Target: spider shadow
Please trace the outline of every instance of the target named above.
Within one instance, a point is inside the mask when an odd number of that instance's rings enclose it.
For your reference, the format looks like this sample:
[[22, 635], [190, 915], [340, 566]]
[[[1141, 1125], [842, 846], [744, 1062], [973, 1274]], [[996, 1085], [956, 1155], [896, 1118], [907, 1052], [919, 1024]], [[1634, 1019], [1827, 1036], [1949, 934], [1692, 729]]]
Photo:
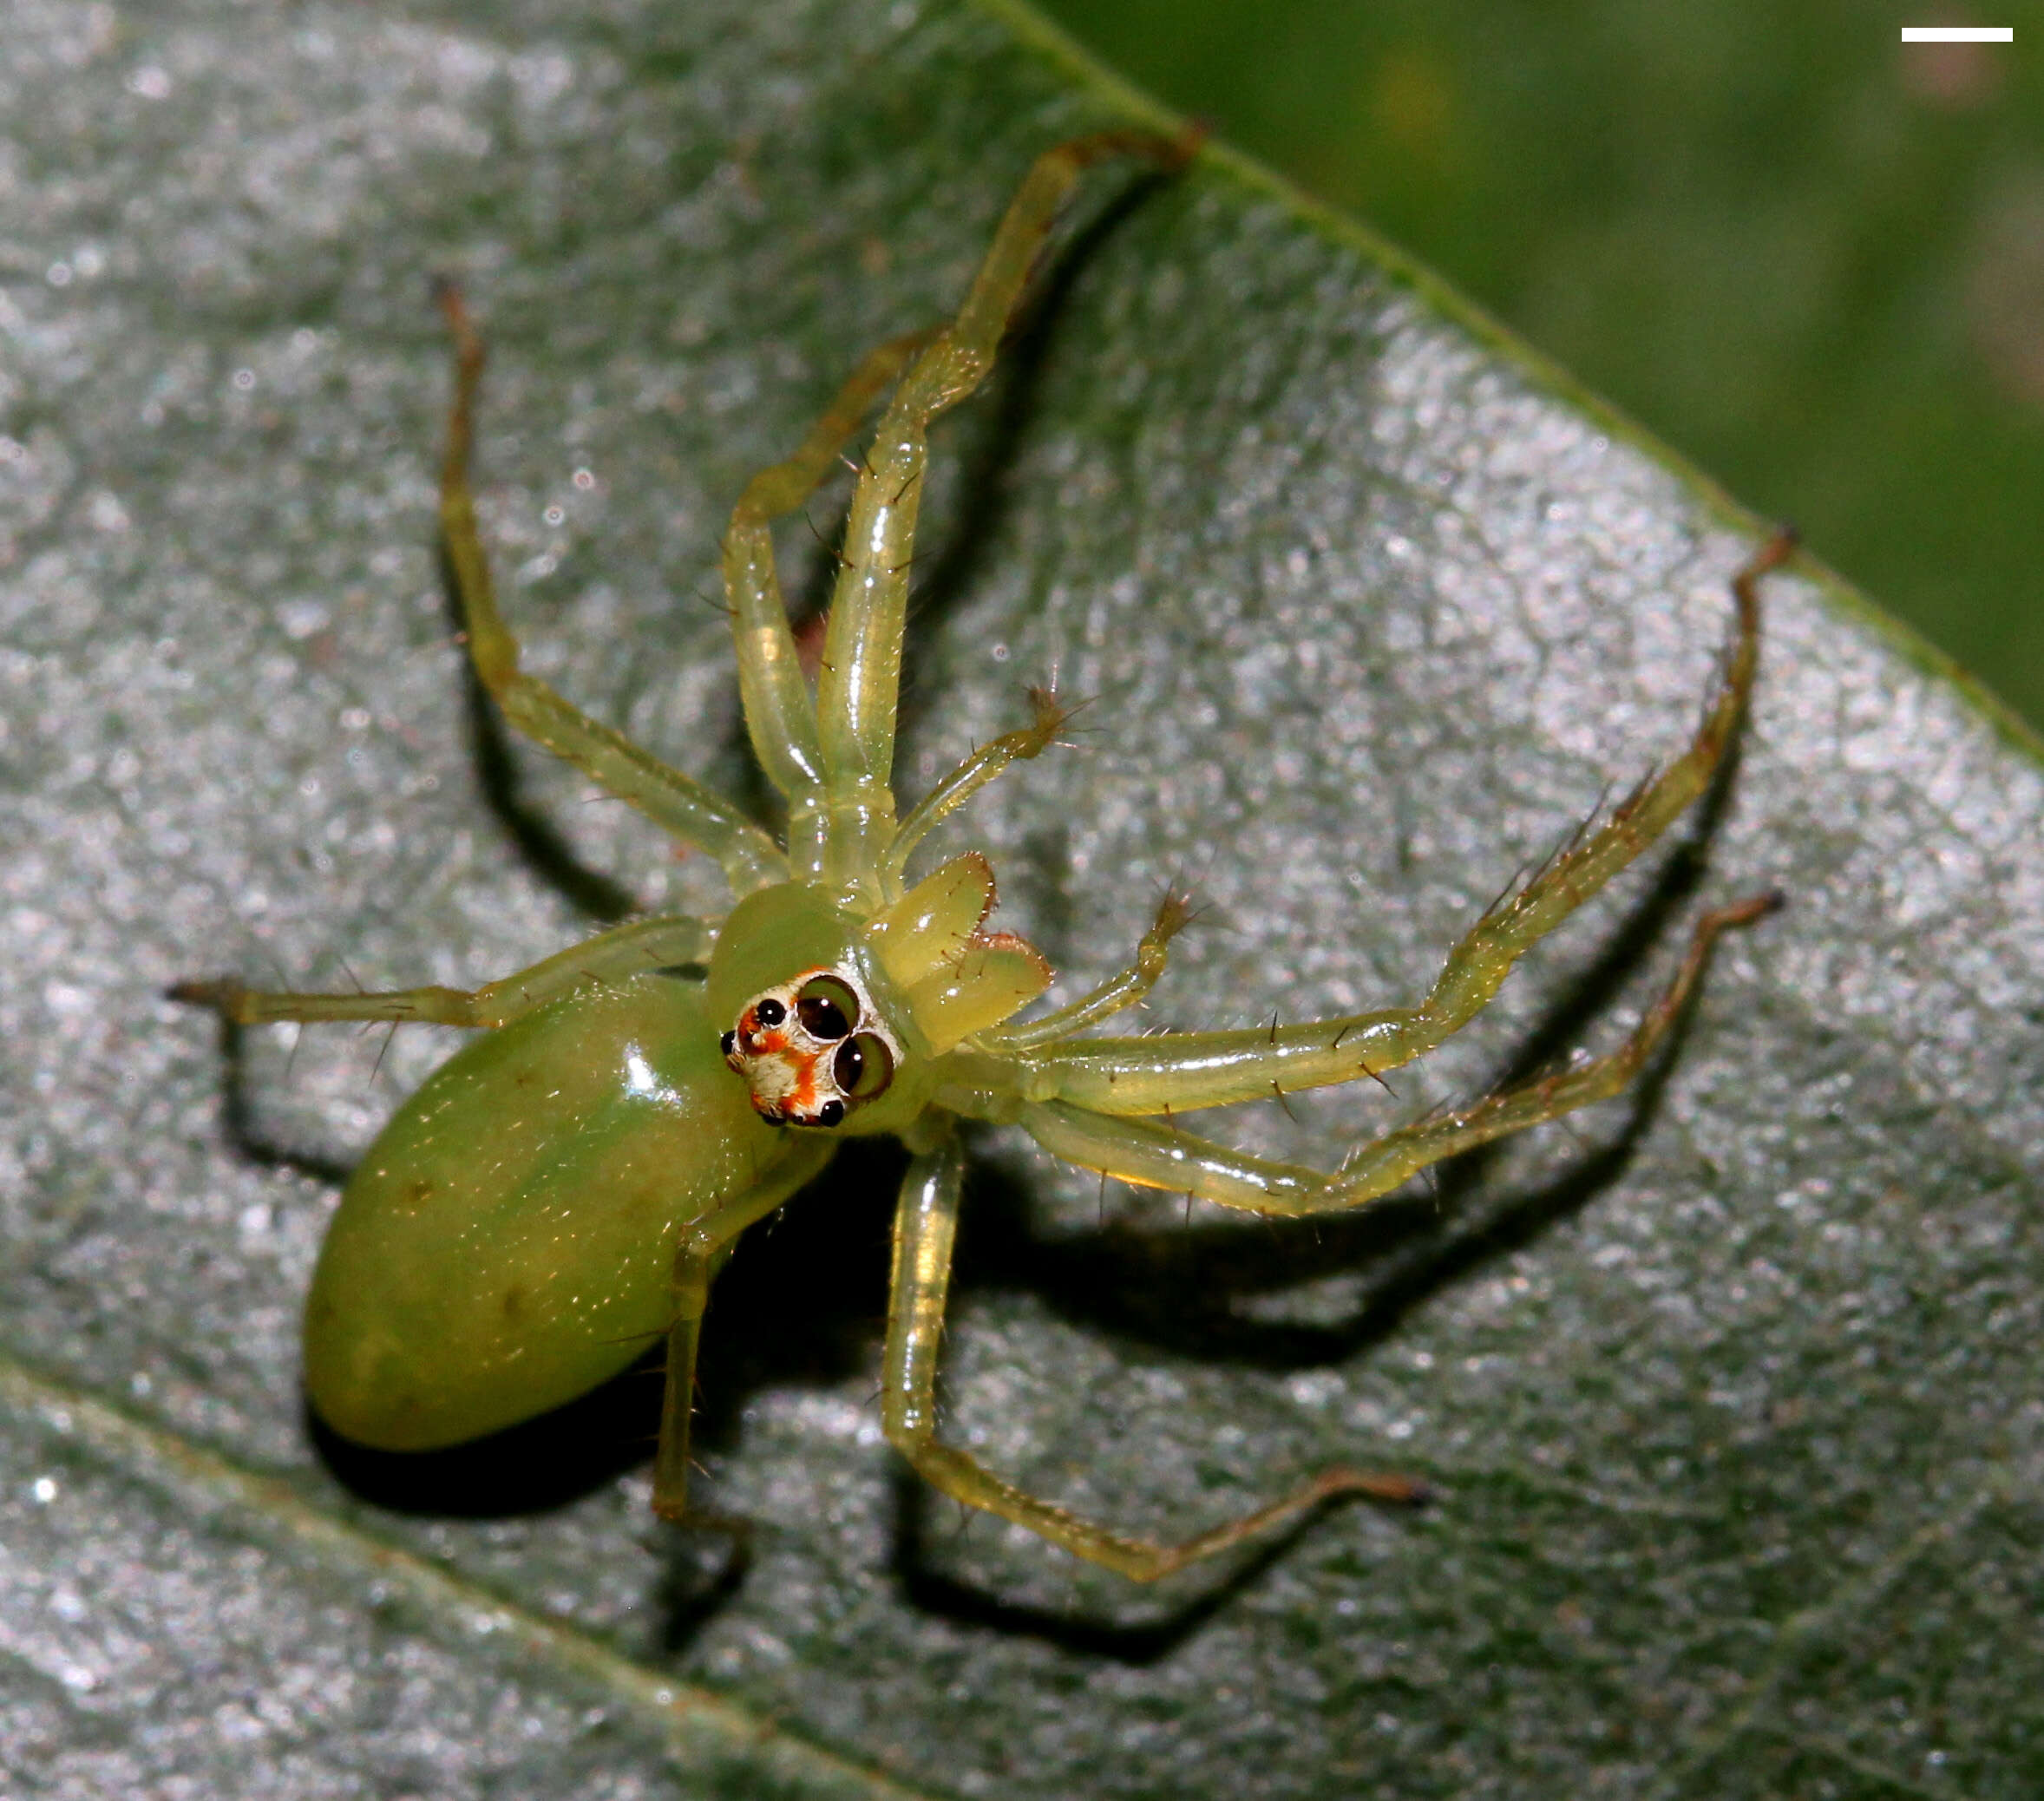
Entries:
[[251, 1097], [246, 1027], [216, 1015], [216, 1038], [222, 1070], [221, 1130], [235, 1154], [249, 1164], [290, 1172], [331, 1187], [340, 1187], [351, 1173], [352, 1163], [330, 1153], [290, 1143], [261, 1123]]
[[[1270, 1372], [1332, 1365], [1366, 1354], [1434, 1296], [1516, 1252], [1586, 1207], [1621, 1176], [1657, 1107], [1680, 1031], [1638, 1085], [1623, 1130], [1540, 1189], [1491, 1202], [1485, 1179], [1496, 1150], [1478, 1149], [1440, 1167], [1431, 1197], [1399, 1196], [1353, 1215], [1196, 1227], [1158, 1234], [1110, 1224], [1093, 1233], [1048, 1236], [1034, 1227], [1027, 1189], [996, 1169], [976, 1163], [953, 1292], [1025, 1290], [1070, 1322], [1150, 1348]], [[747, 1235], [717, 1284], [698, 1373], [696, 1442], [713, 1454], [736, 1448], [750, 1399], [770, 1388], [840, 1385], [868, 1368], [883, 1320], [889, 1225], [901, 1153], [855, 1142], [804, 1195]], [[556, 1413], [446, 1452], [388, 1454], [349, 1444], [310, 1416], [316, 1441], [334, 1474], [361, 1497], [401, 1511], [473, 1519], [530, 1515], [580, 1500], [646, 1459], [658, 1426], [658, 1347], [623, 1375]], [[905, 1470], [898, 1476], [894, 1575], [912, 1605], [957, 1621], [1140, 1666], [1169, 1655], [1271, 1566], [1314, 1523], [1314, 1515], [1241, 1552], [1196, 1594], [1165, 1592], [1138, 1611], [1088, 1614], [1008, 1602], [948, 1572], [930, 1513], [938, 1498]], [[953, 528], [917, 587], [918, 618], [940, 617], [969, 593], [1011, 500], [1002, 481], [1026, 429], [1064, 303], [1090, 256], [1162, 179], [1134, 184], [1058, 254], [1004, 352], [992, 414], [975, 435]], [[1523, 1079], [1579, 1040], [1694, 888], [1726, 795], [1735, 750], [1659, 881], [1500, 1073], [1503, 1083]], [[469, 747], [482, 797], [533, 869], [588, 915], [608, 922], [632, 911], [623, 886], [580, 862], [564, 835], [523, 796], [507, 728], [464, 660]], [[229, 1136], [246, 1156], [337, 1183], [348, 1171], [332, 1159], [294, 1151], [262, 1134], [246, 1105], [240, 1031], [223, 1026]], [[664, 1594], [668, 1646], [680, 1647], [737, 1593], [744, 1560], [735, 1555], [708, 1583], [678, 1550]], [[1347, 1318], [1327, 1326], [1251, 1317], [1243, 1304], [1331, 1275], [1361, 1276], [1362, 1296]]]
[[[945, 1569], [941, 1564], [943, 1535], [933, 1518], [944, 1499], [904, 1465], [894, 1476], [895, 1548], [891, 1571], [909, 1603], [928, 1614], [1005, 1637], [1029, 1637], [1075, 1654], [1143, 1668], [1163, 1661], [1250, 1588], [1316, 1524], [1325, 1509], [1315, 1509], [1236, 1555], [1222, 1577], [1189, 1595], [1166, 1593], [1160, 1603], [1150, 1601], [1149, 1591], [1131, 1589], [1132, 1605], [1104, 1615], [1009, 1601]], [[971, 1522], [961, 1518], [957, 1530], [964, 1532]]]
[[[1395, 1195], [1347, 1215], [1201, 1225], [1159, 1231], [1108, 1223], [1094, 1232], [1045, 1236], [1032, 1225], [1027, 1189], [997, 1166], [978, 1163], [960, 1235], [954, 1293], [1024, 1290], [1068, 1323], [1154, 1351], [1269, 1373], [1345, 1365], [1380, 1346], [1430, 1300], [1510, 1258], [1589, 1207], [1621, 1179], [1654, 1118], [1689, 1025], [1686, 1016], [1628, 1096], [1622, 1126], [1536, 1189], [1492, 1197], [1488, 1176], [1501, 1147], [1481, 1147], [1436, 1166], [1431, 1192]], [[1189, 1594], [1178, 1582], [1156, 1601], [1102, 1616], [1006, 1601], [947, 1569], [927, 1519], [937, 1497], [904, 1472], [898, 1486], [896, 1578], [914, 1604], [962, 1624], [1037, 1638], [1071, 1652], [1143, 1666], [1170, 1654], [1311, 1529], [1320, 1510], [1235, 1558], [1220, 1576]], [[1693, 828], [1664, 863], [1656, 881], [1498, 1072], [1494, 1087], [1529, 1081], [1587, 1035], [1694, 893], [1730, 790], [1733, 758], [1728, 758], [1699, 808]], [[1243, 1305], [1341, 1274], [1359, 1279], [1361, 1292], [1345, 1317], [1327, 1324], [1255, 1318]], [[1305, 1472], [1273, 1472], [1273, 1490]]]
[[[1047, 1235], [1038, 1228], [1028, 1185], [976, 1159], [960, 1235], [953, 1293], [1027, 1292], [1067, 1323], [1150, 1350], [1274, 1374], [1347, 1364], [1382, 1345], [1432, 1298], [1508, 1258], [1586, 1208], [1620, 1178], [1654, 1117], [1687, 1021], [1637, 1085], [1622, 1127], [1537, 1189], [1492, 1198], [1487, 1178], [1497, 1149], [1484, 1147], [1438, 1167], [1433, 1189], [1319, 1220], [1250, 1220], [1153, 1231], [1110, 1222], [1090, 1233]], [[868, 1372], [884, 1324], [892, 1208], [905, 1155], [890, 1143], [851, 1139], [819, 1181], [743, 1239], [714, 1288], [698, 1373], [695, 1443], [713, 1457], [738, 1451], [748, 1406], [770, 1390], [840, 1387]], [[549, 1510], [603, 1488], [649, 1457], [658, 1425], [661, 1370], [658, 1346], [624, 1375], [554, 1414], [447, 1452], [395, 1454], [364, 1451], [314, 1424], [319, 1446], [336, 1475], [361, 1496], [389, 1508], [439, 1516], [499, 1517]], [[927, 1613], [996, 1633], [1033, 1637], [1080, 1654], [1143, 1666], [1169, 1655], [1283, 1555], [1317, 1514], [1246, 1549], [1194, 1590], [1183, 1580], [1102, 1611], [1049, 1608], [1008, 1601], [953, 1573], [931, 1512], [943, 1503], [905, 1468], [897, 1473], [893, 1575], [907, 1601]], [[1654, 882], [1497, 1073], [1499, 1085], [1529, 1079], [1587, 1036], [1694, 895], [1729, 792], [1734, 759], [1729, 759]], [[733, 1598], [744, 1581], [743, 1546], [705, 1575], [698, 1547], [673, 1536], [661, 1597], [665, 1647], [678, 1651]], [[1360, 1278], [1361, 1293], [1346, 1318], [1327, 1324], [1253, 1317], [1244, 1305], [1338, 1274]], [[263, 1142], [239, 1105], [228, 1116], [246, 1152], [332, 1181], [345, 1172]]]
[[[747, 1398], [764, 1387], [841, 1383], [861, 1368], [881, 1323], [893, 1197], [902, 1162], [898, 1151], [849, 1145], [816, 1184], [829, 1200], [802, 1207], [800, 1229], [782, 1236], [778, 1214], [750, 1234], [716, 1286], [712, 1318], [699, 1361], [694, 1442], [711, 1452], [734, 1447]], [[554, 1510], [603, 1488], [649, 1456], [659, 1419], [660, 1346], [655, 1346], [627, 1371], [574, 1403], [488, 1438], [439, 1451], [385, 1452], [343, 1438], [306, 1406], [307, 1428], [332, 1474], [360, 1498], [396, 1511], [434, 1517], [504, 1518]], [[1165, 177], [1138, 177], [1049, 255], [1006, 341], [960, 488], [964, 506], [947, 545], [919, 585], [915, 610], [926, 620], [966, 592], [1007, 502], [1000, 478], [1024, 433], [1057, 317], [1087, 259]], [[465, 739], [478, 794], [532, 873], [597, 924], [616, 923], [635, 911], [632, 893], [613, 877], [585, 863], [554, 821], [526, 796], [519, 758], [499, 709], [466, 656], [462, 662]], [[226, 1136], [245, 1159], [341, 1187], [351, 1173], [349, 1161], [285, 1143], [261, 1125], [251, 1104], [244, 1030], [222, 1022]], [[734, 1556], [707, 1589], [676, 1578], [670, 1585], [671, 1637], [683, 1637], [731, 1591], [744, 1559]], [[467, 629], [445, 541], [436, 544], [442, 608], [457, 643]], [[828, 603], [835, 560], [823, 558], [798, 599], [794, 616], [820, 613]], [[848, 1287], [841, 1274], [866, 1261], [874, 1280]], [[770, 813], [776, 800], [756, 778], [752, 811]]]
[[[646, 1457], [658, 1418], [658, 1385], [629, 1372], [568, 1406], [488, 1438], [442, 1451], [394, 1452], [374, 1450], [341, 1437], [305, 1403], [305, 1429], [331, 1472], [357, 1497], [399, 1512], [443, 1517], [498, 1518], [547, 1510], [603, 1487]], [[222, 1132], [235, 1154], [252, 1165], [290, 1172], [337, 1190], [353, 1173], [354, 1160], [289, 1143], [260, 1121], [251, 1098], [246, 1027], [221, 1019], [216, 1027], [222, 1067]], [[649, 1413], [640, 1391], [649, 1388], [653, 1398]]]
[[[582, 914], [600, 926], [619, 923], [639, 909], [631, 891], [616, 878], [584, 862], [554, 821], [525, 796], [520, 765], [501, 712], [464, 651], [462, 661], [465, 736], [478, 794], [530, 869]], [[455, 642], [465, 645], [467, 629], [452, 561], [443, 538], [436, 543], [442, 604]]]
[[[1306, 1218], [1232, 1220], [1157, 1230], [1109, 1221], [1095, 1233], [1045, 1239], [1028, 1228], [1025, 1195], [995, 1169], [983, 1177], [960, 1250], [963, 1286], [1023, 1287], [1069, 1321], [1120, 1335], [1153, 1349], [1274, 1373], [1342, 1364], [1379, 1347], [1431, 1299], [1536, 1242], [1548, 1229], [1579, 1214], [1621, 1178], [1654, 1117], [1687, 1024], [1686, 1018], [1632, 1089], [1624, 1123], [1541, 1187], [1491, 1199], [1489, 1176], [1503, 1145], [1484, 1145], [1434, 1166], [1431, 1182], [1344, 1213]], [[1534, 1077], [1584, 1036], [1696, 879], [1687, 858], [1674, 861], [1654, 891], [1552, 1008], [1490, 1085], [1508, 1087]], [[1346, 1317], [1330, 1323], [1255, 1318], [1243, 1304], [1336, 1275], [1361, 1275], [1362, 1294]]]
[[[901, 741], [910, 739], [929, 705], [917, 674], [928, 653], [929, 630], [970, 596], [998, 546], [1001, 527], [1015, 501], [1007, 476], [1030, 427], [1041, 413], [1038, 398], [1071, 295], [1097, 255], [1154, 194], [1175, 178], [1164, 171], [1140, 170], [1062, 241], [1048, 245], [1032, 272], [1032, 285], [1012, 317], [993, 366], [978, 398], [950, 416], [951, 432], [963, 437], [952, 514], [943, 522], [941, 543], [933, 553], [917, 557], [903, 658], [897, 726]], [[848, 497], [828, 541], [832, 553], [816, 560], [806, 578], [790, 589], [790, 613], [798, 626], [827, 612], [836, 573]], [[927, 518], [922, 528], [927, 534], [937, 522]]]
[[[763, 1391], [839, 1386], [865, 1372], [882, 1325], [894, 1198], [907, 1158], [892, 1144], [853, 1141], [817, 1182], [744, 1235], [715, 1284], [698, 1365], [692, 1445], [716, 1455], [739, 1448], [745, 1410]], [[307, 1405], [307, 1425], [331, 1472], [357, 1497], [396, 1512], [437, 1517], [495, 1520], [553, 1511], [606, 1488], [650, 1460], [657, 1440], [664, 1383], [665, 1341], [656, 1340], [621, 1373], [564, 1406], [489, 1436], [440, 1451], [391, 1452], [360, 1445], [332, 1431]], [[667, 1582], [671, 1641], [716, 1609], [744, 1566], [741, 1550], [707, 1588], [682, 1575], [689, 1556], [676, 1557]], [[303, 1170], [305, 1159], [255, 1153]], [[319, 1167], [307, 1172], [344, 1180], [346, 1173]]]
[[[1108, 1228], [1109, 1256], [1091, 1256], [1081, 1271], [1060, 1272], [1058, 1248], [1037, 1273], [1039, 1293], [1085, 1293], [1087, 1319], [1178, 1354], [1202, 1354], [1263, 1370], [1287, 1372], [1339, 1363], [1366, 1353], [1394, 1334], [1406, 1318], [1433, 1298], [1531, 1245], [1553, 1227], [1576, 1216], [1621, 1178], [1655, 1113], [1689, 1023], [1687, 1014], [1632, 1088], [1623, 1124], [1540, 1188], [1486, 1203], [1491, 1170], [1506, 1149], [1504, 1141], [1476, 1148], [1434, 1167], [1430, 1185], [1342, 1215], [1196, 1227], [1163, 1235]], [[1701, 881], [1701, 845], [1714, 828], [1726, 791], [1721, 783], [1713, 789], [1697, 828], [1667, 861], [1658, 881], [1486, 1086], [1491, 1091], [1532, 1081], [1588, 1038]], [[1364, 1273], [1363, 1296], [1347, 1318], [1330, 1325], [1258, 1320], [1241, 1312], [1241, 1303], [1330, 1275]]]
[[[1634, 1090], [1635, 1106], [1622, 1131], [1550, 1182], [1464, 1219], [1464, 1202], [1482, 1190], [1481, 1152], [1447, 1163], [1431, 1202], [1400, 1201], [1312, 1229], [1314, 1222], [1288, 1221], [1146, 1233], [1115, 1229], [1051, 1241], [1030, 1233], [1023, 1195], [1000, 1181], [974, 1186], [970, 1246], [960, 1230], [961, 1289], [1025, 1289], [1065, 1321], [1140, 1346], [1270, 1374], [1347, 1365], [1390, 1339], [1409, 1314], [1582, 1211], [1620, 1176], [1650, 1122], [1667, 1076], [1663, 1063]], [[1152, 1601], [1143, 1590], [1105, 1612], [1053, 1608], [1008, 1601], [947, 1569], [929, 1517], [940, 1498], [905, 1469], [897, 1476], [894, 1577], [914, 1606], [961, 1625], [1038, 1640], [1069, 1652], [1144, 1667], [1169, 1656], [1269, 1569], [1340, 1500], [1314, 1510], [1271, 1537], [1258, 1539], [1196, 1588], [1176, 1577]], [[1365, 1276], [1366, 1292], [1347, 1320], [1328, 1326], [1254, 1320], [1238, 1311], [1241, 1301], [1343, 1273]], [[1309, 1471], [1271, 1471], [1272, 1496]]]
[[[1002, 476], [1012, 462], [1031, 418], [1058, 319], [1084, 269], [1105, 242], [1171, 176], [1152, 170], [1139, 174], [1062, 244], [1049, 246], [1009, 327], [986, 386], [993, 404], [974, 409], [970, 449], [957, 481], [960, 504], [945, 542], [917, 580], [910, 606], [912, 624], [920, 626], [939, 619], [971, 591], [1012, 499]], [[632, 892], [613, 876], [584, 862], [555, 822], [526, 797], [519, 761], [499, 709], [465, 655], [462, 668], [466, 737], [479, 794], [529, 868], [599, 925], [617, 924], [638, 910]], [[799, 630], [828, 612], [849, 502], [841, 504], [827, 554], [812, 559], [806, 576], [789, 586], [790, 620]], [[742, 770], [736, 798], [755, 818], [774, 818], [783, 804], [752, 759], [742, 719], [734, 724], [731, 747]], [[923, 634], [912, 629], [905, 642], [897, 730], [905, 737], [922, 711], [917, 673]], [[453, 565], [443, 540], [436, 546], [443, 609], [456, 642], [465, 642], [466, 627]]]
[[[1542, 1188], [1490, 1201], [1484, 1179], [1492, 1152], [1479, 1149], [1440, 1167], [1434, 1191], [1314, 1221], [1253, 1220], [1150, 1232], [1110, 1222], [1090, 1233], [1046, 1235], [1036, 1222], [1029, 1189], [986, 1160], [975, 1160], [959, 1241], [954, 1294], [1025, 1291], [1070, 1324], [1154, 1351], [1271, 1373], [1345, 1365], [1385, 1343], [1414, 1311], [1578, 1214], [1619, 1179], [1656, 1110], [1687, 1022], [1631, 1094], [1625, 1125]], [[841, 1387], [868, 1372], [884, 1324], [892, 1210], [906, 1155], [890, 1143], [851, 1140], [817, 1182], [743, 1238], [714, 1288], [698, 1374], [697, 1444], [715, 1457], [740, 1450], [748, 1406], [770, 1390]], [[573, 1504], [646, 1463], [657, 1432], [662, 1382], [658, 1345], [619, 1377], [560, 1410], [479, 1441], [434, 1452], [377, 1452], [339, 1438], [307, 1410], [310, 1432], [333, 1475], [357, 1497], [400, 1513], [473, 1520], [527, 1516]], [[943, 1502], [904, 1468], [898, 1474], [891, 1574], [911, 1606], [956, 1622], [1139, 1667], [1167, 1657], [1253, 1583], [1316, 1521], [1317, 1512], [1242, 1551], [1198, 1586], [1130, 1591], [1129, 1605], [1064, 1610], [1007, 1601], [953, 1572], [931, 1511]], [[1721, 783], [1656, 884], [1517, 1051], [1500, 1080], [1524, 1080], [1584, 1035], [1692, 893], [1701, 869], [1697, 853], [1723, 806]], [[737, 1595], [746, 1567], [743, 1541], [706, 1575], [699, 1545], [672, 1536], [660, 1599], [665, 1647], [679, 1650]], [[223, 1026], [228, 1135], [247, 1157], [336, 1183], [349, 1173], [337, 1161], [281, 1146], [253, 1121], [246, 1100], [240, 1031]], [[1253, 1318], [1243, 1304], [1340, 1274], [1360, 1277], [1363, 1293], [1346, 1318], [1327, 1325]]]

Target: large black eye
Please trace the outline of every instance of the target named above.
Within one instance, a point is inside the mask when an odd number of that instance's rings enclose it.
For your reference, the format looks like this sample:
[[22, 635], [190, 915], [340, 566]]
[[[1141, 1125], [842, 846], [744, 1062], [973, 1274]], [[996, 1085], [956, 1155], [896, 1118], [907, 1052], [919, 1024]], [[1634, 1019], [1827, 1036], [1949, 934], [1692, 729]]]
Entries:
[[838, 1050], [833, 1060], [833, 1075], [841, 1091], [851, 1098], [865, 1101], [876, 1097], [890, 1085], [894, 1071], [894, 1060], [884, 1041], [873, 1033], [863, 1033], [847, 1040]]
[[847, 983], [831, 975], [818, 975], [807, 981], [797, 993], [796, 1009], [802, 1025], [814, 1038], [828, 1041], [846, 1038], [859, 1019], [860, 1009], [857, 996]]
[[779, 1025], [785, 1018], [785, 1009], [782, 1002], [771, 997], [758, 999], [753, 1009], [756, 1019], [760, 1025], [770, 1028]]

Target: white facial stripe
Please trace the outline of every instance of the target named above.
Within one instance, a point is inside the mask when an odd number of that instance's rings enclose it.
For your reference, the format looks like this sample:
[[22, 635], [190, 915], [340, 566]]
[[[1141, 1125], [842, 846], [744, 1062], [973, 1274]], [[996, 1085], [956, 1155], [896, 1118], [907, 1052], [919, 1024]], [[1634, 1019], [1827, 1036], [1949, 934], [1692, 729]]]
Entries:
[[[754, 1110], [770, 1123], [825, 1127], [838, 1124], [863, 1097], [848, 1093], [838, 1079], [837, 1065], [842, 1050], [855, 1037], [871, 1037], [885, 1047], [889, 1076], [901, 1061], [900, 1044], [878, 1012], [855, 969], [819, 966], [757, 995], [745, 1004], [730, 1037], [729, 1065], [746, 1078]], [[855, 1017], [845, 1018], [846, 1032], [820, 1037], [803, 1020], [802, 990], [826, 976], [849, 991], [855, 1003]]]

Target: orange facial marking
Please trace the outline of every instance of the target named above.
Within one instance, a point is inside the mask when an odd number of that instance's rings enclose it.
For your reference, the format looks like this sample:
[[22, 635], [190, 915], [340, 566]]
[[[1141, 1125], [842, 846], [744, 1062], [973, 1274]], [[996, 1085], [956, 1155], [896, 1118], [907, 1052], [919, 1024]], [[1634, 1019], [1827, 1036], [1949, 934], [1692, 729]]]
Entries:
[[[830, 1127], [842, 1123], [849, 1110], [886, 1086], [900, 1052], [884, 1022], [878, 1018], [855, 970], [818, 967], [801, 973], [746, 1004], [724, 1041], [726, 1064], [745, 1079], [754, 1110], [769, 1123]], [[841, 1078], [850, 1082], [877, 1057], [884, 1069], [880, 1082], [855, 1095], [841, 1090], [840, 1064], [855, 1025], [861, 1031], [858, 1044], [869, 1049], [854, 1049], [843, 1066], [855, 1073]], [[804, 992], [820, 978], [826, 978], [820, 992]]]

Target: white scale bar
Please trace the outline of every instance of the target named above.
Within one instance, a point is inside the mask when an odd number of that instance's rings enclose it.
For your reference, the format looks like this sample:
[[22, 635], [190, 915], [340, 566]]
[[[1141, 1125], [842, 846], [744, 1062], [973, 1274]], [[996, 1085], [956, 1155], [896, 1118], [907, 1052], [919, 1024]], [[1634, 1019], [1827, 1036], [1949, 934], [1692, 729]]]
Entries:
[[2013, 27], [1932, 26], [1929, 27], [1903, 27], [1900, 40], [1904, 43], [2013, 43]]

